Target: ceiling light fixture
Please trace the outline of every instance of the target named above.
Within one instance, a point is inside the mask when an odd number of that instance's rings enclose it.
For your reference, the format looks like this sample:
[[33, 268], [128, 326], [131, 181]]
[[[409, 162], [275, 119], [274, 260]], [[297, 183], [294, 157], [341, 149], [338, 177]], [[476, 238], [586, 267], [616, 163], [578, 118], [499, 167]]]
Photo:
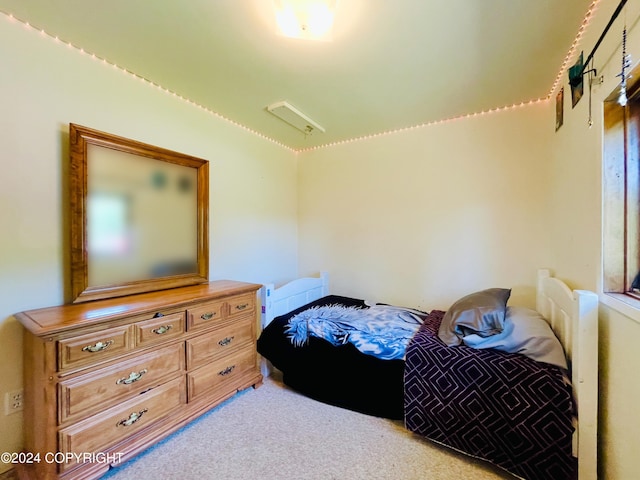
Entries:
[[293, 38], [320, 40], [331, 40], [331, 33], [334, 21], [337, 0], [274, 0], [276, 19], [277, 25], [281, 33], [285, 36]]
[[325, 132], [325, 129], [316, 122], [286, 101], [280, 101], [267, 106], [267, 111], [278, 117], [282, 120], [306, 134], [309, 135], [316, 131]]

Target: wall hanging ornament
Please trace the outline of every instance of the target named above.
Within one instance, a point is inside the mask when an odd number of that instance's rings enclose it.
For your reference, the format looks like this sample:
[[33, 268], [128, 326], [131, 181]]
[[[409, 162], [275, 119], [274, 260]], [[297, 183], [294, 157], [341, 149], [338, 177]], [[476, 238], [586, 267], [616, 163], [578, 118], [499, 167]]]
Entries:
[[569, 68], [569, 81], [571, 88], [572, 109], [574, 108], [582, 97], [584, 89], [583, 75], [584, 73], [583, 52], [581, 52], [575, 64]]
[[564, 87], [562, 87], [556, 96], [556, 120], [555, 127], [556, 133], [563, 124], [563, 117], [564, 95]]
[[620, 91], [618, 99], [619, 104], [624, 107], [627, 105], [627, 93], [626, 95], [627, 80], [629, 77], [628, 70], [631, 66], [631, 56], [627, 52], [626, 47], [627, 33], [627, 29], [625, 24], [623, 31], [622, 44], [622, 57], [621, 72], [617, 76], [621, 78], [620, 87]]
[[[568, 69], [569, 80], [572, 96], [572, 109], [576, 105], [582, 96], [584, 88], [583, 81], [584, 74], [589, 74], [589, 87], [590, 91], [589, 110], [589, 127], [593, 125], [591, 110], [591, 89], [594, 83], [599, 85], [604, 81], [603, 76], [597, 76], [597, 71], [593, 64], [593, 57], [611, 27], [625, 6], [628, 0], [621, 0], [605, 28], [596, 42], [591, 52], [587, 57], [586, 61], [583, 61], [583, 53], [582, 51], [576, 63]], [[629, 76], [627, 72], [631, 65], [630, 57], [626, 52], [626, 23], [623, 31], [622, 66], [621, 73], [616, 76], [621, 76], [619, 103], [624, 106], [627, 102], [626, 91], [626, 80]], [[585, 67], [592, 66], [589, 70]]]

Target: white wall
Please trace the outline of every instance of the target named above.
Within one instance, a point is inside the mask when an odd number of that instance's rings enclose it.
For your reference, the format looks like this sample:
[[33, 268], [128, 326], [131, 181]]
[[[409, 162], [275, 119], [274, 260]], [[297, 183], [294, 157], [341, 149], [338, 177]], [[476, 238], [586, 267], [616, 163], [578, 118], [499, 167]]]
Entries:
[[[603, 101], [619, 84], [622, 31], [625, 21], [628, 29], [628, 50], [635, 65], [640, 57], [640, 6], [637, 1], [628, 3], [595, 54], [595, 66], [604, 79], [604, 84], [594, 86], [592, 91], [593, 127], [588, 127], [589, 93], [587, 88], [577, 107], [571, 108], [566, 77], [565, 90], [564, 124], [552, 139], [551, 146], [552, 155], [550, 183], [550, 192], [555, 208], [550, 211], [551, 229], [554, 233], [552, 249], [554, 266], [558, 274], [574, 287], [600, 291], [602, 276], [602, 129]], [[640, 359], [636, 342], [640, 335], [640, 311], [627, 314], [621, 309], [601, 303], [599, 319], [600, 405], [599, 427], [600, 437], [600, 479], [623, 480], [638, 478], [640, 470], [639, 442], [637, 436], [640, 429], [640, 412], [638, 408]], [[596, 17], [588, 29], [582, 45], [585, 57], [592, 49], [618, 4], [619, 0], [604, 0], [599, 3]], [[609, 302], [606, 296], [601, 296], [602, 301]]]
[[[259, 283], [288, 280], [297, 275], [296, 156], [291, 152], [97, 61], [0, 15], [0, 239], [0, 408], [0, 451], [20, 451], [22, 440], [22, 418], [20, 414], [4, 415], [4, 392], [22, 387], [22, 328], [11, 315], [19, 311], [60, 304], [64, 302], [67, 252], [64, 178], [68, 156], [68, 126], [71, 122], [210, 160], [210, 279], [228, 278]], [[10, 467], [0, 464], [0, 472]]]
[[513, 287], [512, 298], [514, 303], [533, 305], [536, 268], [549, 265], [548, 234], [544, 227], [546, 220], [545, 194], [549, 163], [548, 139], [554, 129], [547, 104], [538, 104], [345, 144], [302, 154], [299, 167], [299, 193], [300, 269], [303, 274], [326, 268], [331, 274], [332, 290], [344, 294], [423, 308], [446, 308], [459, 297], [480, 289], [492, 287]]

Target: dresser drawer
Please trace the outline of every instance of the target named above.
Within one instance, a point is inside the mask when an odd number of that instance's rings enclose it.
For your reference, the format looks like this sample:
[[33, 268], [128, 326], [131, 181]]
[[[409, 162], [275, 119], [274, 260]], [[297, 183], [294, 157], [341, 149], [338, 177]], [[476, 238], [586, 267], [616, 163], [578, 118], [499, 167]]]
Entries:
[[131, 327], [126, 325], [67, 339], [59, 340], [57, 345], [58, 351], [58, 368], [61, 370], [72, 367], [79, 366], [123, 354], [131, 350], [133, 347], [131, 339]]
[[225, 312], [226, 302], [221, 300], [208, 303], [201, 306], [194, 307], [187, 310], [187, 326], [188, 330], [192, 330], [200, 328], [205, 328], [213, 325], [225, 319]]
[[191, 369], [208, 362], [218, 356], [229, 353], [241, 346], [253, 341], [253, 327], [252, 323], [253, 319], [248, 319], [236, 323], [227, 325], [187, 341], [187, 368]]
[[157, 350], [151, 353], [76, 377], [59, 383], [58, 387], [59, 405], [59, 422], [63, 423], [76, 418], [89, 416], [103, 409], [119, 403], [126, 398], [163, 383], [185, 370], [184, 341]]
[[154, 318], [144, 321], [135, 323], [134, 327], [136, 343], [137, 347], [151, 345], [168, 339], [177, 337], [185, 332], [185, 316], [184, 312], [180, 312]]
[[[101, 452], [154, 423], [168, 413], [186, 402], [184, 375], [110, 409], [109, 409], [71, 426], [60, 430], [58, 435], [60, 452], [65, 453]], [[64, 464], [63, 468], [70, 468], [73, 464]]]
[[255, 350], [252, 346], [247, 346], [230, 355], [225, 356], [193, 371], [188, 374], [188, 397], [190, 402], [201, 397], [210, 396], [222, 396], [238, 388], [235, 381], [247, 372], [255, 369], [257, 360]]
[[230, 298], [228, 301], [229, 309], [229, 318], [234, 318], [234, 317], [249, 313], [253, 313], [255, 309], [255, 294], [248, 294]]

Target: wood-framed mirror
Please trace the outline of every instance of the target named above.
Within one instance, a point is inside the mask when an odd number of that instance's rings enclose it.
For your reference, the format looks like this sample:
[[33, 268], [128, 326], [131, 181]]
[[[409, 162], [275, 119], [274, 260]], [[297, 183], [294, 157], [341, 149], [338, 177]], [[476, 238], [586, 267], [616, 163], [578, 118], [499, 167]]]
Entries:
[[70, 231], [70, 273], [72, 302], [77, 303], [208, 282], [208, 184], [209, 174], [208, 161], [71, 123], [70, 128], [70, 174], [69, 181]]

